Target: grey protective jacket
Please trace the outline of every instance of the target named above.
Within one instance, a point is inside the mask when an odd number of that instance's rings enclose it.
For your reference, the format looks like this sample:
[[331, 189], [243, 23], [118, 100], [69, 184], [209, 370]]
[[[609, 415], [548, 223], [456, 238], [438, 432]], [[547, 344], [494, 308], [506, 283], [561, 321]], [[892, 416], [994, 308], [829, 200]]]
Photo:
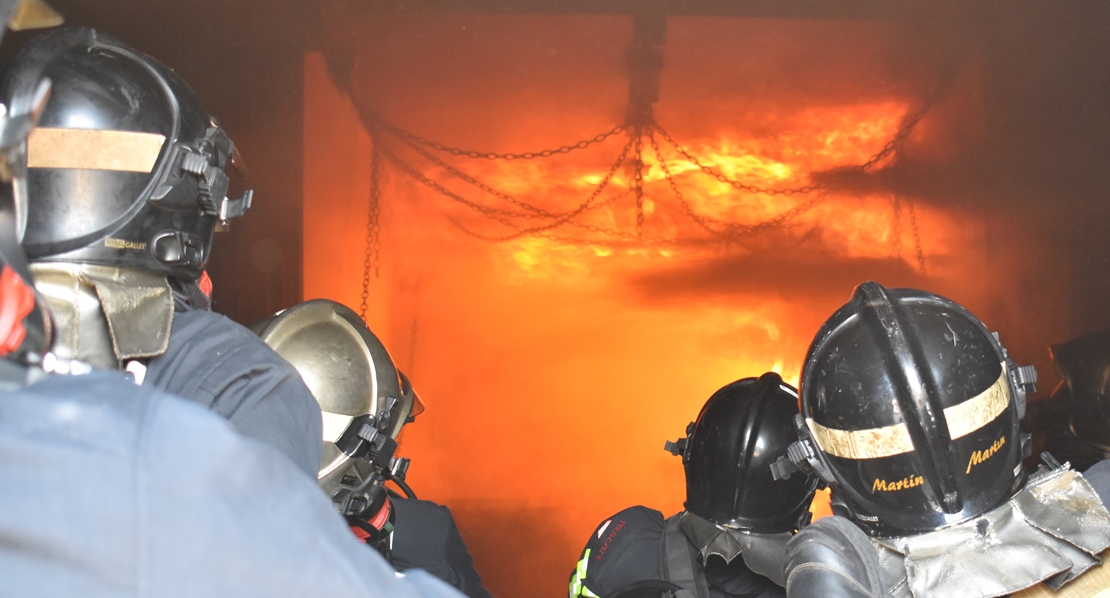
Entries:
[[322, 449], [321, 415], [319, 406], [295, 369], [249, 330], [221, 315], [188, 307], [178, 300], [166, 351], [148, 362], [144, 383], [174, 395], [203, 405], [227, 419], [243, 434], [263, 441], [277, 448], [314, 479], [319, 469]]
[[82, 376], [53, 376], [20, 390], [0, 393], [0, 594], [24, 597], [274, 597], [461, 598], [460, 594], [421, 570], [400, 577], [381, 557], [358, 542], [315, 483], [274, 448], [237, 432], [228, 422], [200, 406], [129, 382], [116, 372], [97, 372]]

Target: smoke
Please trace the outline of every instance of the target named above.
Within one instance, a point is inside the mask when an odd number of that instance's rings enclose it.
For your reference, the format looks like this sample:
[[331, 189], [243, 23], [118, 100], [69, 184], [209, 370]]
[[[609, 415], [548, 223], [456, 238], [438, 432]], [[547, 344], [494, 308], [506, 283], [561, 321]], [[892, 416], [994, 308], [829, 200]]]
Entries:
[[796, 298], [805, 303], [814, 302], [845, 301], [855, 286], [866, 280], [876, 280], [889, 287], [913, 287], [928, 286], [928, 278], [915, 271], [905, 260], [889, 258], [830, 256], [826, 246], [816, 239], [807, 240], [774, 250], [704, 260], [669, 269], [659, 270], [631, 278], [630, 283], [646, 301], [680, 302], [689, 300], [712, 302], [714, 298], [760, 299], [770, 297], [786, 300]]
[[[389, 167], [383, 176], [382, 277], [370, 283], [371, 322], [402, 363], [415, 363], [414, 384], [429, 408], [406, 433], [401, 452], [414, 458], [412, 480], [423, 497], [464, 504], [462, 527], [480, 548], [479, 567], [509, 563], [520, 542], [499, 542], [466, 513], [494, 522], [487, 529], [530, 529], [528, 543], [543, 546], [543, 570], [497, 577], [497, 594], [527, 596], [559, 591], [593, 525], [621, 508], [639, 503], [673, 513], [684, 498], [681, 466], [660, 450], [663, 439], [676, 437], [716, 387], [775, 368], [794, 382], [808, 342], [821, 323], [865, 280], [931, 290], [961, 302], [996, 331], [1019, 362], [1037, 364], [1046, 393], [1054, 383], [1045, 347], [1110, 324], [1106, 185], [1110, 176], [1110, 40], [1103, 35], [1108, 10], [1097, 4], [982, 3], [899, 19], [753, 19], [674, 16], [668, 22], [657, 119], [677, 140], [720, 144], [721, 138], [769, 142], [785, 158], [813, 136], [794, 126], [812, 113], [857, 115], [853, 107], [902, 106], [907, 117], [934, 96], [938, 97], [892, 157], [864, 174], [840, 167], [814, 175], [836, 192], [802, 220], [725, 245], [632, 247], [574, 246], [532, 237], [490, 245], [463, 235], [445, 216], [498, 233], [510, 231], [436, 195]], [[306, 133], [326, 130], [328, 138], [306, 145], [306, 293], [358, 304], [370, 140], [359, 126], [359, 111], [373, 110], [400, 126], [448, 145], [491, 152], [520, 152], [573, 143], [619, 124], [627, 101], [625, 53], [631, 40], [631, 18], [618, 15], [494, 14], [428, 11], [371, 12], [353, 2], [325, 5], [323, 21], [328, 75], [310, 60], [305, 83], [328, 98], [306, 101]], [[558, 167], [461, 159], [459, 167], [502, 182], [538, 205], [567, 207], [574, 177], [606, 171], [619, 147], [558, 157]], [[655, 189], [648, 229], [683, 233], [683, 215]], [[630, 204], [616, 202], [589, 222], [631, 230]], [[314, 273], [309, 258], [327, 260], [331, 267]], [[314, 178], [311, 164], [332, 164]]]

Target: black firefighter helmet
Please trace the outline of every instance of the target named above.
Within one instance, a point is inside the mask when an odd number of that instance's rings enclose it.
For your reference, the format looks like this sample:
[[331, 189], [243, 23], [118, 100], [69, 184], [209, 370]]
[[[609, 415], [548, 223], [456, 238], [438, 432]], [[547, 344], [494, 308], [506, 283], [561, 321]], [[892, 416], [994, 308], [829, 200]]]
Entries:
[[850, 516], [870, 535], [891, 537], [923, 533], [968, 520], [1001, 505], [1022, 487], [1026, 478], [1021, 466], [1024, 440], [1018, 426], [1026, 389], [1036, 377], [1030, 368], [1016, 368], [997, 339], [974, 315], [949, 299], [914, 289], [888, 289], [872, 281], [857, 286], [851, 299], [825, 322], [810, 346], [802, 372], [802, 410], [806, 419], [803, 433], [816, 448], [817, 470], [833, 484], [833, 505], [838, 514]]
[[696, 421], [687, 428], [688, 437], [675, 443], [668, 443], [668, 449], [683, 456], [687, 494], [685, 510], [720, 526], [764, 534], [792, 532], [805, 523], [817, 482], [815, 478], [800, 475], [787, 480], [773, 480], [770, 465], [785, 454], [789, 445], [798, 439], [793, 421], [798, 412], [798, 393], [775, 373], [767, 373], [757, 378], [745, 378], [727, 385], [715, 392], [704, 405]]
[[69, 28], [38, 36], [21, 49], [8, 67], [2, 83], [4, 97], [27, 95], [19, 90], [37, 85], [44, 76], [53, 82], [53, 90], [28, 145], [28, 207], [24, 245], [30, 259], [89, 263], [147, 270], [188, 279], [198, 279], [207, 262], [216, 225], [242, 213], [250, 205], [250, 191], [237, 201], [226, 198], [229, 182], [223, 168], [235, 151], [230, 139], [205, 110], [191, 88], [170, 68], [103, 33], [87, 28]]

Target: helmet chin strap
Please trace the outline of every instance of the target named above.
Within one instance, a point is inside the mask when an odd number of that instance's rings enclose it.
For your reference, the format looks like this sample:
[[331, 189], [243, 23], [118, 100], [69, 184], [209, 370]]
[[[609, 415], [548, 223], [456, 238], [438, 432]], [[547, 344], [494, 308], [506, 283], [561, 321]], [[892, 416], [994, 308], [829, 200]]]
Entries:
[[799, 413], [795, 418], [795, 425], [798, 431], [800, 439], [789, 446], [787, 450], [787, 455], [781, 457], [771, 465], [772, 476], [776, 480], [789, 479], [794, 473], [799, 472], [805, 475], [813, 475], [817, 477], [826, 485], [835, 481], [833, 474], [821, 460], [818, 454], [815, 442], [803, 416]]

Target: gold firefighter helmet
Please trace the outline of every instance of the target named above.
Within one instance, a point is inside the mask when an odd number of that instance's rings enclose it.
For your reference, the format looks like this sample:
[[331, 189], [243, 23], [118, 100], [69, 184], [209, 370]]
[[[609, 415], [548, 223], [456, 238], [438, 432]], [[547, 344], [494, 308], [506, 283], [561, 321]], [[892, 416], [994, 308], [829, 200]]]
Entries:
[[393, 457], [397, 438], [404, 424], [424, 409], [406, 377], [397, 370], [386, 348], [352, 310], [334, 301], [319, 299], [298, 304], [257, 323], [251, 327], [263, 341], [294, 366], [320, 405], [323, 418], [323, 451], [318, 480], [330, 497], [342, 487], [356, 487], [370, 472], [371, 466], [384, 471], [394, 469], [401, 460]]

